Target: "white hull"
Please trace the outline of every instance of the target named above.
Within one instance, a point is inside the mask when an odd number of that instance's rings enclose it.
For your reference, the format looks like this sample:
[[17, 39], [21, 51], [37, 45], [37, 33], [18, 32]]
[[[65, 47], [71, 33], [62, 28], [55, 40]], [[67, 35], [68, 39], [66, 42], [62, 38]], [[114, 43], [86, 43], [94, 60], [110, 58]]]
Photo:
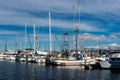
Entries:
[[0, 56], [0, 60], [3, 60], [5, 58], [2, 56]]
[[0, 60], [4, 60], [6, 56], [7, 55], [1, 54], [0, 55]]
[[10, 60], [15, 61], [16, 60], [16, 56], [10, 56]]
[[100, 64], [101, 68], [108, 69], [120, 69], [120, 62], [116, 62], [118, 61], [114, 62], [104, 61], [100, 61]]
[[36, 55], [35, 60], [37, 63], [42, 63], [40, 64], [45, 63], [45, 56], [37, 56]]
[[23, 57], [21, 58], [20, 59], [21, 63], [22, 62], [26, 61], [26, 59], [27, 58]]
[[45, 63], [45, 59], [39, 59], [35, 61], [38, 63]]
[[95, 59], [92, 59], [88, 60], [51, 60], [50, 64], [51, 63], [53, 65], [67, 66], [79, 66], [87, 64], [95, 64]]

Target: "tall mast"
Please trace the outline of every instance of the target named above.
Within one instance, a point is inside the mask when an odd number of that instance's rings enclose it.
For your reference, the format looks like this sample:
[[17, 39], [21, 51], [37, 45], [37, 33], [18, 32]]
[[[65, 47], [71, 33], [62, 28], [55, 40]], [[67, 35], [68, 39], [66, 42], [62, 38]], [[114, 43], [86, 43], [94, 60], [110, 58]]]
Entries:
[[76, 34], [76, 48], [77, 60], [78, 58], [78, 34], [79, 30], [77, 26], [75, 30]]
[[35, 28], [35, 24], [33, 24], [34, 34], [34, 52], [36, 52], [36, 33]]
[[[73, 26], [75, 26], [75, 6], [73, 4]], [[72, 35], [72, 49], [75, 49], [74, 44], [75, 46], [74, 39], [74, 35]], [[74, 32], [74, 31], [73, 30], [73, 32]]]
[[79, 15], [78, 23], [78, 27], [77, 25], [75, 30], [76, 34], [76, 48], [77, 60], [79, 58], [78, 53], [78, 33], [80, 30], [79, 31], [80, 25], [80, 5], [78, 0], [78, 17]]
[[27, 22], [25, 20], [25, 43], [24, 47], [26, 50], [26, 32], [27, 26]]
[[50, 48], [50, 54], [52, 50], [52, 46], [51, 33], [51, 14], [49, 10], [49, 36]]

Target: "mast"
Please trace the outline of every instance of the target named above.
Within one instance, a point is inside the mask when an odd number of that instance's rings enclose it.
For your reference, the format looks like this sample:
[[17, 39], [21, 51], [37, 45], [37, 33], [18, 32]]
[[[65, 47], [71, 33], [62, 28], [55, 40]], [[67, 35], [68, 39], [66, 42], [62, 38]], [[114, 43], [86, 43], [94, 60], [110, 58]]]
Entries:
[[76, 56], [77, 60], [79, 58], [78, 53], [78, 33], [80, 30], [79, 31], [80, 23], [80, 5], [78, 0], [78, 17], [79, 15], [78, 23], [78, 27], [77, 25], [75, 29], [76, 35], [76, 50], [77, 58]]
[[7, 52], [7, 39], [5, 42], [5, 52]]
[[52, 51], [52, 43], [51, 36], [52, 38], [51, 33], [51, 14], [49, 10], [49, 36], [50, 48], [50, 54]]
[[27, 26], [27, 22], [25, 20], [25, 43], [24, 47], [26, 50], [26, 32]]
[[[75, 6], [73, 4], [73, 26], [75, 26]], [[74, 39], [75, 41], [74, 36], [73, 34], [72, 36], [72, 48], [74, 51], [75, 47], [74, 46], [75, 44]], [[74, 34], [74, 31], [73, 32]]]
[[78, 31], [79, 33], [78, 25], [75, 30], [76, 34], [76, 48], [77, 60], [78, 58]]
[[15, 52], [19, 51], [18, 50], [18, 45], [17, 40], [18, 42], [17, 37], [17, 32], [16, 34], [15, 45]]
[[98, 51], [97, 56], [101, 55], [100, 54], [100, 50], [99, 39], [97, 39], [97, 44], [96, 48], [98, 45]]
[[35, 28], [35, 24], [33, 24], [34, 36], [33, 34], [34, 38], [34, 52], [36, 52], [36, 33]]
[[78, 0], [78, 17], [79, 15], [78, 23], [79, 28], [80, 26], [80, 4]]
[[29, 48], [32, 48], [31, 40], [29, 32], [28, 33], [29, 44]]

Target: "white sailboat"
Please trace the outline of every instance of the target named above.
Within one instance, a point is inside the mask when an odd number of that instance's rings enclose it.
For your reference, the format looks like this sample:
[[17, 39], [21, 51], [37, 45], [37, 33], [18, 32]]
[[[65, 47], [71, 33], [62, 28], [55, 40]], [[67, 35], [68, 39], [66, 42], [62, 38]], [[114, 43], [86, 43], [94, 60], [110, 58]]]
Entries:
[[36, 42], [38, 38], [37, 39], [38, 36], [36, 34], [36, 29], [35, 24], [33, 25], [34, 29], [34, 56], [35, 62], [40, 63], [45, 63], [45, 59], [47, 54], [49, 53], [47, 52], [38, 50], [36, 47]]
[[[46, 57], [49, 53], [45, 51], [37, 51], [38, 56], [39, 55], [36, 59], [37, 62], [40, 63], [45, 63], [46, 61]], [[49, 36], [50, 48], [50, 54], [51, 52], [52, 48], [52, 44], [51, 41], [52, 43], [51, 38], [51, 25], [50, 12], [49, 13], [49, 32], [50, 38]]]

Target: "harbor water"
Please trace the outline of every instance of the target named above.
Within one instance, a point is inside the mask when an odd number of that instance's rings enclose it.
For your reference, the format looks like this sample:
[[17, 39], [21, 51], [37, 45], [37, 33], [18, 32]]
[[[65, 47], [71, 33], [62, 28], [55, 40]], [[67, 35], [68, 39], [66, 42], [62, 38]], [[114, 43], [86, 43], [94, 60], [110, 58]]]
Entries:
[[84, 67], [82, 66], [45, 66], [43, 63], [43, 65], [35, 63], [26, 63], [12, 62], [4, 61], [0, 61], [0, 80], [120, 80], [120, 70], [102, 70], [98, 69], [90, 70], [84, 70]]

